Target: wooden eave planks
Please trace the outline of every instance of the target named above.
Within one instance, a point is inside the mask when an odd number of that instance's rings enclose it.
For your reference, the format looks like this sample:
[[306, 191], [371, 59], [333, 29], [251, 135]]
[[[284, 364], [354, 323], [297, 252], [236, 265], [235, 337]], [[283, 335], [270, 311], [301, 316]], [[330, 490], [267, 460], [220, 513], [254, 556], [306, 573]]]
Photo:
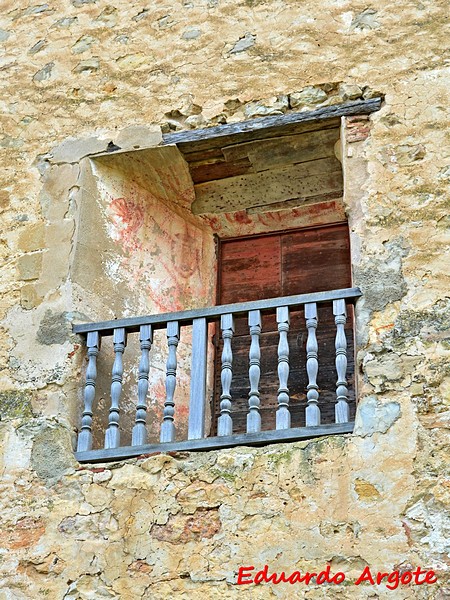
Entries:
[[195, 185], [196, 199], [192, 206], [192, 213], [197, 214], [216, 212], [233, 212], [258, 206], [261, 207], [275, 203], [298, 198], [300, 203], [308, 198], [333, 193], [340, 194], [342, 190], [342, 172], [340, 163], [336, 158], [331, 157], [268, 170], [257, 173], [250, 173]]

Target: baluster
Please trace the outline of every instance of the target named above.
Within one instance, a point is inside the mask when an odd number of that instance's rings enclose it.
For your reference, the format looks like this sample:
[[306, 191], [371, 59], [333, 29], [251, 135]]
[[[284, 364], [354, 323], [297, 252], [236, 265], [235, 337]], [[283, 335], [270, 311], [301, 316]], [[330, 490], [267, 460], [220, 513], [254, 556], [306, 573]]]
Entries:
[[119, 402], [122, 389], [123, 363], [123, 355], [126, 344], [126, 335], [125, 328], [116, 328], [113, 334], [113, 341], [115, 356], [112, 372], [111, 397], [111, 405], [109, 413], [109, 425], [105, 437], [105, 449], [119, 447], [120, 443], [119, 416]]
[[146, 400], [149, 384], [149, 354], [152, 344], [152, 329], [150, 325], [142, 325], [140, 328], [140, 341], [141, 357], [139, 366], [138, 385], [138, 400], [136, 408], [136, 418], [132, 433], [132, 446], [146, 444], [147, 438], [146, 420], [147, 412], [147, 404]]
[[349, 421], [348, 391], [346, 378], [347, 362], [347, 342], [344, 327], [347, 315], [345, 299], [333, 300], [333, 313], [335, 316], [335, 320], [337, 331], [335, 340], [336, 358], [335, 362], [337, 375], [336, 392], [335, 419], [336, 423], [345, 423]]
[[84, 407], [81, 424], [81, 430], [78, 437], [77, 448], [78, 452], [88, 451], [92, 449], [92, 407], [95, 397], [95, 389], [97, 373], [96, 361], [100, 348], [101, 339], [98, 332], [89, 332], [87, 335], [87, 348], [88, 364], [86, 372], [86, 380], [84, 392]]
[[279, 334], [278, 355], [278, 376], [279, 380], [278, 399], [278, 409], [276, 415], [276, 429], [288, 429], [291, 425], [291, 420], [289, 408], [289, 390], [287, 386], [289, 374], [289, 354], [288, 335], [290, 319], [288, 307], [278, 307], [276, 313]]
[[309, 303], [304, 306], [306, 325], [308, 331], [308, 335], [306, 347], [307, 356], [306, 365], [308, 378], [307, 395], [306, 420], [306, 426], [316, 426], [320, 425], [321, 419], [320, 410], [318, 406], [319, 393], [318, 392], [318, 386], [316, 380], [318, 372], [318, 345], [316, 335], [316, 331], [318, 322], [317, 303]]
[[261, 314], [259, 310], [249, 311], [248, 319], [251, 342], [249, 353], [249, 380], [250, 384], [249, 401], [249, 412], [247, 416], [247, 433], [259, 432], [261, 428], [260, 401], [260, 394], [258, 389], [260, 378], [260, 358], [261, 354], [260, 350], [261, 318]]
[[160, 443], [175, 441], [174, 410], [174, 395], [176, 384], [176, 378], [177, 358], [176, 353], [179, 340], [179, 325], [177, 321], [167, 322], [167, 340], [169, 352], [166, 368], [166, 399], [164, 407], [163, 418], [160, 434]]
[[188, 431], [188, 439], [199, 439], [204, 438], [206, 401], [206, 378], [207, 356], [207, 324], [205, 318], [198, 318], [193, 320], [192, 343], [191, 376], [190, 401]]
[[231, 341], [234, 331], [234, 322], [232, 314], [221, 315], [221, 324], [223, 343], [221, 378], [222, 390], [220, 406], [220, 415], [218, 421], [218, 436], [232, 435], [231, 400], [231, 396], [230, 391], [232, 379], [232, 352]]

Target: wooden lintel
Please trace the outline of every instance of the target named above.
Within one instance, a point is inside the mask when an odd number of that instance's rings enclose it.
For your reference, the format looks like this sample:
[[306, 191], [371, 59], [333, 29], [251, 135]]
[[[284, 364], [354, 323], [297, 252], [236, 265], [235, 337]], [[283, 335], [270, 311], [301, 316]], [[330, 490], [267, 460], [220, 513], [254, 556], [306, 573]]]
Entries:
[[245, 133], [259, 133], [290, 125], [332, 119], [338, 117], [372, 113], [380, 109], [382, 100], [378, 98], [360, 100], [321, 108], [314, 110], [302, 112], [293, 112], [280, 115], [256, 118], [238, 123], [226, 124], [208, 128], [176, 132], [163, 135], [163, 144], [178, 144], [183, 151], [183, 145], [195, 143], [195, 150], [207, 149], [218, 145], [220, 138], [231, 136], [238, 136]]
[[80, 463], [93, 463], [115, 461], [135, 457], [167, 452], [192, 452], [216, 450], [240, 446], [261, 446], [276, 443], [283, 443], [315, 438], [330, 435], [339, 435], [352, 433], [354, 428], [354, 422], [323, 425], [312, 427], [290, 428], [292, 429], [263, 431], [256, 433], [231, 435], [231, 436], [212, 437], [194, 440], [190, 440], [160, 444], [150, 444], [139, 446], [131, 446], [108, 449], [95, 450], [74, 453], [76, 458]]

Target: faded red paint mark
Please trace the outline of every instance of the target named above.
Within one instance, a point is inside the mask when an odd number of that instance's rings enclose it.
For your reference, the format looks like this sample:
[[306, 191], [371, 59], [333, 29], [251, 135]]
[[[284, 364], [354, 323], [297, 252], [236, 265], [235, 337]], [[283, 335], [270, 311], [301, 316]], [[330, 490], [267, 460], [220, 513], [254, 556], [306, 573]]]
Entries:
[[78, 344], [74, 344], [74, 349], [66, 356], [71, 359], [76, 353], [76, 352], [80, 347], [80, 345]]
[[252, 220], [248, 214], [245, 210], [244, 210], [233, 213], [232, 218], [238, 223], [244, 223], [248, 224], [252, 223]]
[[122, 197], [113, 199], [110, 204], [110, 208], [113, 213], [113, 217], [121, 240], [128, 250], [136, 250], [142, 248], [142, 243], [137, 239], [137, 234], [144, 221], [144, 210], [139, 204], [131, 200]]
[[390, 324], [380, 326], [375, 328], [375, 330], [377, 333], [378, 334], [385, 330], [389, 331], [390, 330], [394, 327], [394, 323], [390, 323]]

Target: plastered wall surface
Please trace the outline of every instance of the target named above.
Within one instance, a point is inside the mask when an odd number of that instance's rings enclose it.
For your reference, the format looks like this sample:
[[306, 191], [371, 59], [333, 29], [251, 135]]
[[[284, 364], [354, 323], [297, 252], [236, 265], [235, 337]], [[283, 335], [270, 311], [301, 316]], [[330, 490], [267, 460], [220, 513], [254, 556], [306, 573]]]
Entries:
[[[0, 380], [2, 471], [1, 599], [194, 598], [449, 598], [449, 540], [448, 430], [450, 421], [448, 208], [450, 169], [448, 130], [448, 5], [438, 1], [364, 4], [356, 1], [313, 3], [208, 0], [149, 4], [69, 0], [44, 4], [3, 2], [0, 23], [1, 129]], [[243, 448], [199, 454], [152, 457], [93, 467], [77, 465], [72, 450], [81, 405], [80, 384], [86, 361], [81, 339], [71, 333], [71, 323], [183, 308], [195, 297], [192, 307], [214, 303], [215, 259], [212, 233], [240, 235], [277, 228], [271, 222], [284, 222], [288, 215], [231, 215], [217, 221], [188, 214], [193, 192], [180, 164], [172, 174], [152, 175], [151, 181], [162, 186], [148, 190], [140, 169], [89, 157], [112, 143], [126, 150], [159, 146], [162, 133], [322, 106], [381, 95], [385, 103], [365, 122], [347, 120], [343, 127], [344, 206], [351, 231], [354, 283], [364, 291], [357, 309], [359, 404], [354, 434], [260, 449]], [[328, 565], [347, 574], [347, 583], [336, 587], [284, 585], [236, 586], [238, 567], [266, 564], [274, 570], [315, 570]], [[355, 587], [354, 582], [365, 566], [384, 571], [421, 566], [437, 572], [437, 584], [386, 589], [385, 585]], [[307, 207], [297, 216], [299, 225], [323, 218]], [[178, 264], [170, 258], [187, 247], [185, 262]], [[147, 257], [164, 247], [161, 264]], [[153, 247], [147, 232], [159, 236]]]

